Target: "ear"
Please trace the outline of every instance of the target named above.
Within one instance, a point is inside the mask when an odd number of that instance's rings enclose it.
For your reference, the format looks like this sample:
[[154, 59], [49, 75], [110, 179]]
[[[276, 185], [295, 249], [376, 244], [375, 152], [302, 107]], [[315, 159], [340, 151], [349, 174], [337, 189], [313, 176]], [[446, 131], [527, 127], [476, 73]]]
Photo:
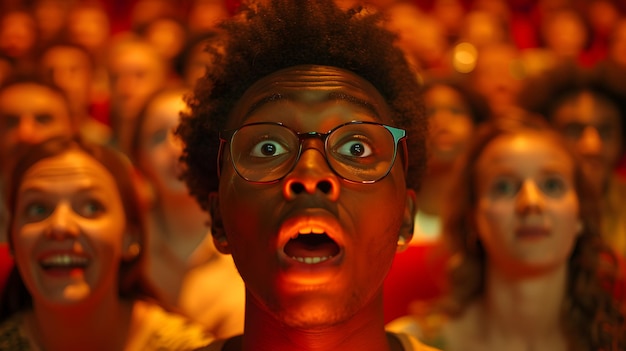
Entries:
[[231, 253], [225, 231], [223, 225], [219, 203], [219, 196], [217, 192], [211, 192], [209, 195], [209, 211], [211, 218], [211, 234], [213, 238], [213, 242], [216, 248], [220, 253], [225, 254], [229, 254]]
[[122, 259], [125, 261], [131, 261], [137, 257], [140, 253], [142, 249], [138, 232], [133, 227], [124, 234], [122, 246]]
[[407, 189], [406, 199], [404, 212], [403, 217], [402, 225], [400, 229], [398, 240], [397, 252], [405, 250], [408, 246], [413, 236], [414, 230], [414, 224], [415, 218], [417, 211], [417, 195], [413, 189]]

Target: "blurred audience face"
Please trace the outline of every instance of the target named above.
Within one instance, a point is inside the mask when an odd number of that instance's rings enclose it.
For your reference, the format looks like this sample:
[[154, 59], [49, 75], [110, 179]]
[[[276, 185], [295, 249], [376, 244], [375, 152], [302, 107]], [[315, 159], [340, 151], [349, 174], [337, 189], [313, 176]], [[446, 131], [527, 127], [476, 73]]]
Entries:
[[62, 154], [39, 161], [27, 170], [19, 186], [14, 222], [11, 230], [16, 262], [24, 282], [35, 301], [58, 304], [72, 304], [82, 302], [91, 297], [117, 293], [117, 276], [122, 255], [126, 221], [120, 194], [112, 174], [101, 164], [82, 151], [73, 150]]
[[137, 116], [147, 100], [154, 93], [166, 84], [166, 70], [164, 61], [155, 49], [148, 43], [137, 40], [130, 40], [121, 43], [112, 49], [110, 55], [109, 68], [111, 91], [112, 126], [123, 150], [128, 152]]
[[409, 61], [424, 70], [428, 70], [437, 66], [441, 65], [447, 50], [447, 41], [444, 28], [434, 19], [422, 13], [416, 6], [405, 3], [398, 3], [386, 9], [389, 20], [386, 25], [387, 28], [398, 35], [397, 42], [398, 46], [404, 51]]
[[431, 15], [445, 28], [446, 36], [451, 43], [459, 34], [465, 13], [465, 9], [461, 0], [433, 0], [433, 5]]
[[500, 44], [505, 43], [508, 38], [507, 27], [502, 23], [500, 19], [493, 14], [486, 11], [475, 10], [470, 12], [464, 17], [462, 30], [460, 34], [460, 41], [468, 42], [480, 49], [482, 47], [487, 45]]
[[174, 59], [179, 54], [183, 48], [186, 37], [185, 29], [181, 23], [169, 18], [159, 18], [151, 22], [148, 26], [144, 35], [147, 41], [152, 44], [165, 60], [170, 61]]
[[74, 115], [76, 116], [85, 113], [90, 100], [90, 93], [93, 76], [93, 65], [88, 53], [78, 48], [70, 46], [55, 46], [45, 51], [40, 59], [40, 69], [44, 72], [44, 76], [51, 82], [65, 91], [67, 97], [71, 97], [70, 104]]
[[505, 115], [507, 110], [516, 104], [516, 98], [522, 86], [523, 78], [523, 72], [517, 49], [510, 45], [490, 45], [480, 49], [476, 63], [476, 67], [472, 73], [476, 90], [486, 98], [490, 106], [496, 115]]
[[30, 54], [36, 43], [37, 38], [36, 29], [36, 24], [34, 18], [25, 12], [19, 11], [12, 11], [4, 14], [0, 19], [0, 51], [13, 58], [19, 58], [24, 57]]
[[173, 134], [174, 128], [179, 124], [180, 114], [187, 107], [183, 99], [183, 91], [173, 91], [160, 94], [151, 100], [145, 112], [145, 116], [138, 132], [139, 137], [138, 160], [140, 167], [147, 175], [157, 188], [159, 193], [166, 192], [188, 192], [184, 182], [179, 178], [182, 172], [179, 160], [182, 153], [182, 144]]
[[620, 18], [620, 11], [617, 6], [617, 2], [610, 0], [591, 0], [587, 2], [584, 15], [585, 15], [594, 34], [602, 37], [603, 39], [609, 36], [614, 27]]
[[32, 83], [20, 83], [8, 87], [0, 92], [0, 164], [5, 164], [21, 145], [36, 144], [55, 136], [64, 135], [71, 135], [75, 130], [66, 101], [60, 92], [55, 91], [48, 87]]
[[430, 157], [429, 162], [439, 164], [439, 163], [450, 164], [455, 161], [458, 157], [466, 148], [471, 138], [474, 127], [472, 116], [470, 114], [469, 107], [459, 92], [449, 86], [443, 85], [434, 85], [424, 92], [423, 96], [429, 122], [430, 144]]
[[600, 190], [604, 189], [621, 154], [623, 143], [621, 132], [622, 128], [622, 122], [617, 107], [607, 100], [588, 92], [583, 92], [565, 100], [553, 113], [552, 119], [557, 129], [561, 130], [573, 150], [581, 156], [583, 163], [583, 168], [592, 183]]
[[124, 118], [136, 116], [146, 100], [150, 95], [164, 85], [165, 81], [165, 68], [161, 58], [156, 51], [150, 44], [144, 42], [137, 41], [124, 43], [112, 50], [109, 68], [112, 88], [112, 103], [116, 113]]
[[93, 54], [102, 54], [103, 48], [107, 45], [110, 35], [110, 25], [108, 16], [106, 12], [103, 8], [93, 5], [78, 5], [72, 9], [68, 15], [67, 24], [68, 35], [71, 41], [84, 47]]
[[60, 36], [60, 34], [65, 24], [68, 10], [68, 2], [56, 0], [37, 0], [34, 6], [33, 13], [38, 27], [40, 39], [44, 41], [49, 41]]
[[474, 214], [478, 235], [494, 265], [511, 274], [530, 274], [552, 269], [566, 263], [582, 227], [579, 217], [579, 203], [575, 189], [574, 162], [570, 154], [554, 141], [538, 133], [529, 132], [521, 134], [499, 136], [488, 144], [475, 164], [477, 206]]
[[577, 59], [579, 55], [583, 52], [585, 46], [588, 39], [588, 35], [582, 18], [576, 11], [557, 11], [546, 19], [542, 27], [541, 34], [544, 41], [544, 45], [553, 53], [558, 57]]

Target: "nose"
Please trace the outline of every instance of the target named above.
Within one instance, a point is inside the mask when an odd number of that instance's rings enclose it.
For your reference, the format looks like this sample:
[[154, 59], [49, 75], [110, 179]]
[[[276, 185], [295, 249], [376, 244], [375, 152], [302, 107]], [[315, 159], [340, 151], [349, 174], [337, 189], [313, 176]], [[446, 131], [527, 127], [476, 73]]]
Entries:
[[592, 126], [586, 126], [584, 129], [578, 142], [578, 148], [582, 155], [596, 155], [601, 153], [602, 147], [602, 140], [597, 129]]
[[540, 190], [537, 186], [535, 182], [530, 180], [526, 180], [519, 191], [516, 200], [516, 209], [519, 214], [539, 213], [543, 211], [544, 205], [544, 198]]
[[305, 193], [314, 194], [318, 191], [326, 196], [332, 201], [337, 201], [340, 190], [340, 185], [338, 176], [333, 172], [327, 162], [323, 149], [315, 148], [307, 148], [302, 151], [301, 156], [293, 170], [285, 177], [283, 188], [283, 194], [287, 200], [292, 200]]
[[36, 130], [34, 125], [33, 116], [29, 116], [21, 119], [17, 131], [17, 137], [20, 142], [26, 144], [32, 144], [36, 142], [35, 138]]
[[47, 235], [58, 240], [62, 240], [68, 237], [76, 237], [79, 233], [79, 229], [74, 217], [70, 204], [62, 204], [56, 207], [48, 219]]

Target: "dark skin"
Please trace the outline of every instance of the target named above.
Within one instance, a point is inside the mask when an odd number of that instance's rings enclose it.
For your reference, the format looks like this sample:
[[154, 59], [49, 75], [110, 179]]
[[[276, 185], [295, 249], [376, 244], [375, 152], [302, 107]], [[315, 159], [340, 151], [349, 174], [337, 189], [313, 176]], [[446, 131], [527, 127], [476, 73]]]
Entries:
[[[407, 242], [411, 239], [416, 203], [415, 191], [406, 187], [404, 158], [400, 151], [387, 177], [371, 184], [349, 183], [330, 169], [324, 156], [323, 143], [318, 139], [309, 139], [304, 142], [301, 156], [297, 164], [286, 176], [276, 183], [257, 184], [246, 181], [237, 174], [232, 165], [228, 148], [223, 151], [219, 192], [211, 194], [211, 213], [214, 223], [213, 235], [217, 248], [224, 253], [231, 253], [246, 284], [246, 322], [243, 336], [226, 344], [224, 350], [260, 351], [305, 350], [311, 351], [332, 350], [402, 350], [400, 343], [384, 331], [382, 296], [382, 284], [395, 254], [400, 236]], [[341, 124], [355, 120], [377, 122], [393, 126], [390, 110], [384, 98], [369, 82], [351, 72], [334, 67], [305, 65], [288, 68], [271, 74], [254, 83], [242, 96], [229, 117], [228, 129], [255, 122], [280, 122], [299, 132], [326, 132]], [[312, 264], [298, 261], [285, 251], [286, 243], [301, 231], [325, 232], [332, 243], [306, 253], [310, 257], [331, 256], [326, 260]]]

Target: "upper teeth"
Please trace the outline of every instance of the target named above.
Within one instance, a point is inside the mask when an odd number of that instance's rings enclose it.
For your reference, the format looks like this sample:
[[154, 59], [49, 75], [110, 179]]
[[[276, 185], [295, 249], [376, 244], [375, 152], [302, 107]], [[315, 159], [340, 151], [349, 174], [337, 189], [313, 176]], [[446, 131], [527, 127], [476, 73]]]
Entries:
[[309, 228], [304, 228], [300, 229], [298, 233], [301, 234], [309, 234], [313, 233], [316, 234], [320, 234], [324, 233], [324, 230], [320, 228], [311, 227]]
[[84, 257], [66, 254], [61, 254], [59, 255], [50, 256], [42, 260], [42, 264], [47, 265], [65, 266], [74, 265], [86, 265], [88, 260]]
[[310, 264], [315, 264], [324, 261], [325, 261], [332, 257], [330, 256], [325, 256], [321, 257], [292, 257], [293, 259], [303, 263]]

